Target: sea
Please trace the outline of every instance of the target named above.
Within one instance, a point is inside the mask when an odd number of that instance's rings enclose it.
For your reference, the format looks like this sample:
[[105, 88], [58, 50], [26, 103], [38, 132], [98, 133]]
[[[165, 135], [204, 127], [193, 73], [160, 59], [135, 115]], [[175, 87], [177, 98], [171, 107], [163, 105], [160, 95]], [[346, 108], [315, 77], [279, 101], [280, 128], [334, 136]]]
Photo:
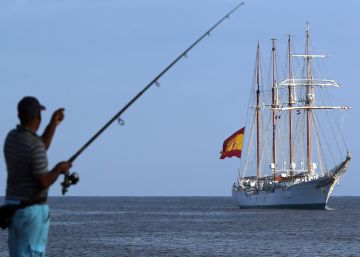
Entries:
[[[51, 224], [46, 256], [61, 257], [78, 257], [87, 256], [91, 257], [144, 256], [215, 256], [341, 256], [360, 256], [360, 197], [330, 197], [327, 210], [294, 210], [272, 209], [241, 209], [233, 204], [231, 197], [67, 197], [51, 197], [49, 203], [51, 210]], [[0, 230], [0, 257], [7, 257], [7, 231]]]

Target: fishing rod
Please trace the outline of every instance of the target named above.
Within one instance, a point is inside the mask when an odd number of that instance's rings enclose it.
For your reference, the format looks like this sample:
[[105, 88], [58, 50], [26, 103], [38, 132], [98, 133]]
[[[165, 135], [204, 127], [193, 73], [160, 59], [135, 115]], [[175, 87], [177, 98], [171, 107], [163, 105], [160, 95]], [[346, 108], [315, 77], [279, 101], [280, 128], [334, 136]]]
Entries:
[[[200, 37], [184, 51], [173, 61], [152, 80], [134, 97], [120, 110], [97, 132], [67, 161], [73, 163], [81, 153], [94, 141], [116, 120], [122, 125], [124, 125], [124, 121], [120, 118], [123, 113], [136, 101], [154, 84], [158, 86], [159, 84], [158, 80], [183, 57], [187, 57], [187, 53], [193, 48], [201, 41], [207, 36], [209, 36], [212, 31], [233, 13], [241, 6], [245, 3], [241, 2], [216, 23]], [[68, 187], [75, 184], [79, 181], [79, 175], [75, 172], [71, 173], [69, 171], [64, 175], [64, 179], [61, 184], [62, 188], [62, 192], [63, 196], [68, 190]]]

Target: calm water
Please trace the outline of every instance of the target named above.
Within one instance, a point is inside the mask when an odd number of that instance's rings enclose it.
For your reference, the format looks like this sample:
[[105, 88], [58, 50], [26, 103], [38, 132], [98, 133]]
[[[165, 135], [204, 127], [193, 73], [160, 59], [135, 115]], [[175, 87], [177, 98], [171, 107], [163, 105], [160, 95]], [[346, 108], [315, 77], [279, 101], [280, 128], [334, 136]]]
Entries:
[[[230, 197], [58, 197], [50, 199], [50, 204], [52, 212], [52, 221], [47, 250], [47, 256], [75, 257], [86, 256], [99, 256], [103, 257], [116, 256], [360, 256], [360, 197], [333, 197], [328, 204], [333, 209], [325, 211], [287, 210], [242, 210], [233, 205]], [[7, 256], [7, 233], [0, 230], [0, 257]]]

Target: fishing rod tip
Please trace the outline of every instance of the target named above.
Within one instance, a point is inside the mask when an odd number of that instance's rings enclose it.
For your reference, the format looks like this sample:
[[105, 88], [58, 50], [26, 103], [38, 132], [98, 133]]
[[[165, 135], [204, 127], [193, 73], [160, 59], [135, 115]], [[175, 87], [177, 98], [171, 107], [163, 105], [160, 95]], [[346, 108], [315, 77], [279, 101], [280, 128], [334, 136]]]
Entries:
[[233, 12], [246, 3], [244, 2], [240, 2], [239, 4], [235, 6], [235, 8], [225, 17], [228, 18], [229, 18], [229, 15], [233, 13], [231, 12]]

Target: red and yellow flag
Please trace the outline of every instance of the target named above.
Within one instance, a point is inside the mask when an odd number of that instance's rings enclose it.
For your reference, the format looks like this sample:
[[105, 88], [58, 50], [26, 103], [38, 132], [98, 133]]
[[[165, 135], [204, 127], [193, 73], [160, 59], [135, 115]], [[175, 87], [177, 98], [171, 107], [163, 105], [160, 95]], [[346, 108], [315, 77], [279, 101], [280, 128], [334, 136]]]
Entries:
[[241, 158], [241, 155], [244, 138], [245, 127], [244, 127], [237, 131], [224, 141], [223, 145], [223, 149], [221, 152], [220, 160], [221, 159], [223, 159], [227, 157], [231, 157], [235, 156], [239, 158]]

